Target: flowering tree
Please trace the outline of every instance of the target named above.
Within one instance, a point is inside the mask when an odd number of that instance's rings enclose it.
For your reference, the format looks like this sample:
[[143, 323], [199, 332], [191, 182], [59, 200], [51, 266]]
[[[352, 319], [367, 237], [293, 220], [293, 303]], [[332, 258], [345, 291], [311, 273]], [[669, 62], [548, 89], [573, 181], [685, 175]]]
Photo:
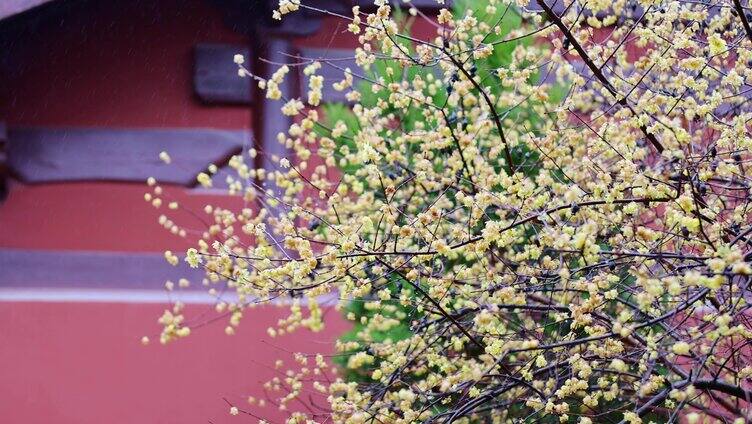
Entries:
[[[466, 1], [428, 17], [409, 5], [408, 15], [379, 0], [369, 14], [355, 7], [347, 17], [293, 0], [281, 0], [275, 19], [304, 8], [345, 19], [360, 42], [355, 58], [362, 70], [343, 69], [337, 64], [303, 59], [282, 67], [267, 81], [249, 73], [238, 56], [241, 75], [249, 76], [297, 122], [277, 138], [293, 152], [289, 158], [276, 158], [278, 170], [255, 169], [242, 155], [229, 161], [237, 176], [228, 179], [231, 193], [243, 197], [249, 208], [238, 211], [207, 207], [205, 212], [215, 219], [184, 260], [236, 291], [240, 301], [229, 306], [231, 333], [246, 305], [290, 295], [294, 300], [290, 316], [269, 334], [322, 327], [318, 297], [334, 292], [355, 329], [337, 344], [347, 373], [339, 377], [321, 356], [298, 355], [299, 365], [271, 383], [280, 406], [321, 392], [327, 404], [292, 414], [289, 422], [396, 423], [429, 422], [670, 422], [703, 418], [742, 423], [750, 412], [752, 363], [750, 315], [751, 250], [749, 95], [752, 91], [752, 14], [739, 0], [727, 1]], [[278, 87], [292, 67], [302, 69], [311, 89], [304, 98], [285, 98]], [[163, 315], [163, 343], [190, 332], [178, 308]], [[435, 24], [435, 39], [420, 39], [410, 34], [409, 22], [423, 18]], [[349, 106], [324, 105], [323, 84], [348, 92]], [[318, 70], [325, 65], [342, 70], [342, 81], [324, 81]], [[263, 418], [263, 413], [233, 406], [231, 411]], [[210, 186], [214, 167], [198, 181]], [[164, 218], [167, 228], [180, 233], [179, 226]]]

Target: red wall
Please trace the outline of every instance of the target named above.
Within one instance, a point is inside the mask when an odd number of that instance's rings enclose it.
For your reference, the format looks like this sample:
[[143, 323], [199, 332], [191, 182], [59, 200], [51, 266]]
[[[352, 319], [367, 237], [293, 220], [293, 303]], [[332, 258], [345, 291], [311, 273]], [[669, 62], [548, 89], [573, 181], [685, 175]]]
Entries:
[[[246, 416], [231, 417], [225, 399], [278, 424], [286, 415], [272, 406], [262, 408], [250, 406], [246, 400], [249, 395], [264, 398], [262, 383], [278, 375], [272, 366], [279, 357], [292, 366], [290, 352], [330, 352], [337, 334], [345, 330], [342, 321], [333, 309], [326, 312], [328, 327], [323, 333], [313, 334], [307, 331], [272, 339], [264, 331], [286, 312], [269, 305], [247, 314], [234, 336], [226, 336], [222, 331], [225, 321], [194, 331], [189, 337], [166, 346], [155, 343], [143, 347], [139, 341], [141, 335], [159, 332], [156, 319], [164, 309], [162, 305], [87, 303], [0, 303], [0, 324], [3, 340], [0, 346], [0, 421], [4, 423], [50, 424], [216, 423], [257, 422]], [[195, 316], [209, 306], [193, 305], [186, 312]]]
[[[0, 23], [0, 49], [5, 50], [0, 61], [0, 117], [8, 126], [75, 127], [203, 127], [243, 129], [251, 126], [251, 108], [247, 106], [220, 106], [203, 104], [193, 93], [193, 47], [202, 41], [247, 45], [246, 37], [230, 30], [223, 22], [221, 12], [206, 0], [88, 1], [58, 1], [30, 14]], [[0, 247], [35, 249], [141, 251], [185, 250], [187, 243], [163, 230], [157, 223], [157, 216], [167, 210], [156, 211], [143, 201], [144, 184], [97, 183], [93, 182], [29, 186], [14, 184], [6, 202], [0, 204]], [[234, 202], [218, 196], [196, 196], [179, 187], [167, 188], [186, 206], [200, 211], [208, 199], [227, 205]]]
[[205, 106], [194, 98], [192, 86], [192, 47], [199, 42], [214, 42], [247, 44], [245, 37], [231, 31], [223, 24], [220, 12], [204, 0], [149, 0], [145, 1], [100, 1], [66, 2], [64, 9], [34, 25], [24, 20], [5, 46], [12, 60], [0, 69], [0, 119], [12, 126], [208, 127], [229, 128], [248, 128], [251, 120], [249, 107]]
[[0, 206], [0, 247], [54, 250], [87, 250], [161, 252], [168, 249], [179, 253], [194, 245], [195, 240], [181, 238], [166, 231], [157, 221], [159, 215], [164, 214], [177, 223], [200, 229], [200, 224], [187, 212], [169, 210], [166, 206], [167, 199], [175, 200], [185, 207], [204, 216], [203, 207], [207, 203], [236, 210], [242, 205], [241, 199], [235, 197], [196, 194], [180, 187], [165, 187], [165, 204], [158, 210], [143, 200], [148, 187], [144, 184], [127, 184], [98, 182], [33, 185], [16, 184], [12, 187], [8, 197]]
[[[346, 325], [336, 310], [327, 312], [327, 330], [317, 335], [304, 331], [291, 336], [270, 340], [265, 331], [287, 312], [271, 305], [248, 311], [235, 337], [224, 335], [225, 320], [205, 327], [173, 345], [140, 346], [139, 339], [146, 333], [158, 340], [157, 320], [165, 305], [148, 303], [0, 302], [0, 423], [214, 423], [247, 421], [249, 417], [230, 417], [223, 397], [242, 406], [247, 395], [262, 396], [261, 383], [274, 375], [270, 367], [278, 357], [289, 357], [289, 351], [328, 352]], [[10, 126], [177, 127], [250, 128], [253, 109], [245, 106], [213, 106], [202, 104], [192, 93], [192, 51], [197, 42], [247, 43], [244, 37], [227, 29], [218, 10], [205, 0], [60, 1], [31, 14], [47, 17], [0, 22], [0, 72], [0, 119]], [[143, 200], [144, 184], [89, 182], [34, 185], [12, 184], [9, 196], [0, 206], [0, 248], [142, 252], [183, 251], [190, 243], [166, 232], [157, 223], [157, 217], [168, 209], [155, 210]], [[206, 202], [237, 207], [238, 199], [202, 194], [179, 187], [165, 187], [181, 204], [200, 211]], [[279, 423], [284, 414], [271, 408], [253, 410]], [[206, 311], [207, 305], [189, 305], [185, 316], [194, 317]], [[178, 213], [178, 221], [190, 222], [190, 216]]]

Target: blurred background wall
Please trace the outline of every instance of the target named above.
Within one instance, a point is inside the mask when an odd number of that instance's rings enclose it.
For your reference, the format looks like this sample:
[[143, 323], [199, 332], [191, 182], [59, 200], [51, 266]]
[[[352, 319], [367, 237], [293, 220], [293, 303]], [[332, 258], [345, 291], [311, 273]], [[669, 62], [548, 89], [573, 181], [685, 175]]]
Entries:
[[[263, 74], [271, 69], [257, 58], [272, 55], [282, 59], [306, 51], [351, 55], [353, 40], [341, 36], [343, 25], [335, 19], [305, 19], [281, 25], [269, 22], [270, 6], [264, 1], [158, 0], [91, 1], [87, 0], [30, 1], [6, 0], [0, 8], [0, 259], [0, 421], [11, 423], [221, 423], [244, 418], [229, 416], [227, 401], [247, 407], [246, 397], [264, 398], [262, 383], [275, 375], [274, 360], [298, 352], [329, 351], [346, 326], [337, 311], [327, 309], [327, 329], [315, 335], [306, 331], [272, 340], [265, 329], [287, 314], [284, 306], [263, 306], [248, 312], [234, 337], [224, 335], [225, 318], [196, 330], [189, 338], [161, 347], [157, 317], [176, 300], [187, 302], [186, 314], [198, 323], [214, 318], [213, 299], [204, 293], [199, 275], [181, 266], [172, 269], [162, 258], [165, 250], [181, 253], [191, 245], [190, 240], [168, 233], [156, 220], [163, 211], [144, 202], [145, 178], [156, 175], [169, 195], [189, 210], [200, 211], [205, 203], [238, 208], [239, 200], [225, 196], [222, 190], [197, 190], [194, 176], [212, 162], [222, 167], [229, 156], [253, 145], [263, 150], [270, 134], [289, 124], [257, 96], [248, 79], [240, 80], [232, 55], [244, 51], [254, 71]], [[192, 280], [192, 288], [168, 296], [163, 284], [186, 275]], [[161, 166], [157, 154], [168, 149], [176, 162], [174, 167]], [[285, 414], [270, 406], [258, 410], [262, 416], [278, 420]], [[293, 78], [286, 88], [291, 94], [300, 88]], [[189, 212], [177, 212], [175, 219], [192, 220]], [[154, 341], [145, 347], [139, 341], [146, 334]]]

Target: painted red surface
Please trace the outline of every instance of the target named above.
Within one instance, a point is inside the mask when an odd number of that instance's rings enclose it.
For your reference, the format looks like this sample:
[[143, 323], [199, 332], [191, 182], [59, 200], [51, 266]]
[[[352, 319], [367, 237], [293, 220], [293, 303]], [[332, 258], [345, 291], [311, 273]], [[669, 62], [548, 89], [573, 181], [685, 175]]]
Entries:
[[12, 43], [2, 48], [12, 48], [12, 56], [17, 62], [0, 68], [0, 120], [5, 120], [9, 126], [185, 127], [248, 128], [251, 124], [251, 109], [243, 106], [206, 106], [194, 97], [192, 88], [193, 46], [200, 42], [214, 42], [247, 44], [246, 38], [223, 25], [221, 13], [204, 0], [145, 0], [141, 1], [89, 1], [70, 6], [66, 12], [42, 21], [42, 25], [28, 25], [14, 33]]
[[[285, 309], [268, 306], [248, 312], [234, 336], [226, 336], [222, 330], [226, 322], [222, 321], [197, 330], [189, 337], [167, 346], [158, 343], [142, 346], [139, 341], [142, 335], [159, 331], [156, 319], [164, 309], [162, 305], [64, 303], [0, 303], [0, 317], [3, 339], [0, 355], [0, 419], [3, 423], [110, 424], [155, 423], [225, 423], [256, 422], [247, 416], [230, 416], [224, 398], [278, 424], [285, 415], [272, 407], [251, 407], [246, 400], [249, 395], [263, 398], [262, 383], [275, 375], [274, 361], [279, 358], [290, 359], [290, 352], [331, 352], [335, 336], [345, 330], [345, 324], [335, 310], [326, 311], [327, 327], [323, 332], [314, 334], [306, 331], [272, 339], [266, 333], [266, 327], [285, 315]], [[188, 307], [187, 315], [201, 314], [207, 306]]]
[[242, 207], [241, 199], [220, 195], [202, 194], [180, 187], [164, 187], [164, 203], [158, 210], [144, 201], [144, 193], [148, 190], [146, 184], [132, 184], [93, 182], [89, 183], [67, 183], [30, 186], [17, 184], [11, 189], [9, 196], [0, 206], [0, 248], [7, 247], [30, 249], [69, 250], [140, 251], [163, 251], [167, 249], [182, 251], [194, 245], [189, 238], [183, 239], [170, 233], [157, 223], [160, 214], [164, 214], [177, 223], [203, 230], [202, 223], [186, 211], [174, 211], [167, 208], [167, 199], [173, 199], [187, 209], [204, 217], [203, 207], [207, 203], [237, 210]]
[[[168, 346], [140, 346], [139, 337], [148, 333], [156, 341], [159, 330], [156, 320], [165, 306], [150, 304], [0, 302], [0, 423], [201, 423], [250, 422], [247, 416], [231, 417], [223, 397], [243, 407], [248, 394], [263, 398], [262, 383], [272, 377], [274, 359], [289, 357], [289, 351], [330, 352], [336, 338], [347, 327], [337, 311], [327, 311], [327, 330], [316, 334], [304, 331], [271, 340], [265, 329], [287, 313], [270, 305], [247, 312], [237, 334], [230, 338], [223, 333], [224, 320], [195, 331], [190, 337]], [[65, 2], [66, 12], [44, 18], [36, 24], [18, 28], [9, 47], [14, 63], [0, 63], [0, 119], [9, 126], [86, 127], [177, 127], [250, 128], [253, 108], [242, 106], [214, 106], [203, 104], [194, 96], [192, 87], [193, 47], [197, 42], [247, 43], [245, 37], [226, 28], [218, 11], [206, 0], [83, 1]], [[163, 212], [179, 223], [202, 228], [189, 213], [154, 208], [142, 200], [146, 185], [92, 182], [30, 186], [14, 183], [7, 199], [0, 204], [0, 248], [150, 252], [183, 251], [194, 244], [165, 231], [156, 221]], [[206, 202], [238, 210], [240, 199], [204, 194], [178, 187], [164, 187], [172, 198], [200, 215]], [[325, 47], [332, 36], [342, 37], [327, 19], [320, 34], [299, 42]], [[286, 415], [271, 408], [253, 410], [277, 423]], [[204, 312], [209, 305], [188, 305], [188, 316]], [[339, 47], [355, 47], [344, 36], [334, 43]]]

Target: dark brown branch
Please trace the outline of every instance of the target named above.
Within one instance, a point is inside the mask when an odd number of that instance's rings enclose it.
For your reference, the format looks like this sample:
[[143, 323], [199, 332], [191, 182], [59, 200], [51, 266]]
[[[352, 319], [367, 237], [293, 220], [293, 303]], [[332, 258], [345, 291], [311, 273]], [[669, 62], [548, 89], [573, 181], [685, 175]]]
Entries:
[[733, 0], [734, 6], [738, 14], [747, 35], [750, 41], [752, 41], [752, 28], [745, 14], [745, 12], [740, 0]]
[[442, 316], [443, 316], [447, 319], [467, 337], [472, 342], [484, 351], [486, 346], [480, 341], [468, 332], [466, 328], [462, 325], [450, 314], [441, 306], [441, 304], [421, 288], [420, 285], [408, 279], [405, 275], [395, 268], [392, 267], [389, 263], [377, 258], [377, 261], [388, 268], [392, 272], [393, 272], [409, 284], [427, 300], [435, 306]]
[[457, 68], [473, 85], [479, 92], [488, 106], [493, 118], [494, 122], [503, 144], [505, 157], [508, 164], [508, 171], [511, 177], [515, 172], [515, 166], [509, 148], [509, 144], [506, 138], [502, 124], [496, 108], [487, 93], [473, 77], [464, 67], [462, 63], [452, 56], [450, 52], [443, 50], [449, 59]]
[[701, 380], [697, 380], [692, 384], [697, 388], [703, 390], [710, 390], [720, 392], [747, 401], [752, 400], [752, 392], [741, 387], [723, 382], [718, 380], [708, 380], [705, 379]]
[[[622, 97], [611, 83], [605, 76], [602, 71], [593, 61], [576, 38], [558, 15], [546, 4], [545, 0], [537, 0], [537, 2], [544, 10], [557, 27], [561, 30], [565, 37], [575, 49], [580, 57], [583, 61], [593, 73], [594, 75], [616, 100], [618, 104], [629, 109], [632, 114], [636, 116], [636, 113], [627, 100], [626, 96]], [[640, 129], [644, 135], [651, 143], [659, 153], [663, 152], [664, 148], [653, 134], [649, 133], [645, 125], [640, 125]]]

